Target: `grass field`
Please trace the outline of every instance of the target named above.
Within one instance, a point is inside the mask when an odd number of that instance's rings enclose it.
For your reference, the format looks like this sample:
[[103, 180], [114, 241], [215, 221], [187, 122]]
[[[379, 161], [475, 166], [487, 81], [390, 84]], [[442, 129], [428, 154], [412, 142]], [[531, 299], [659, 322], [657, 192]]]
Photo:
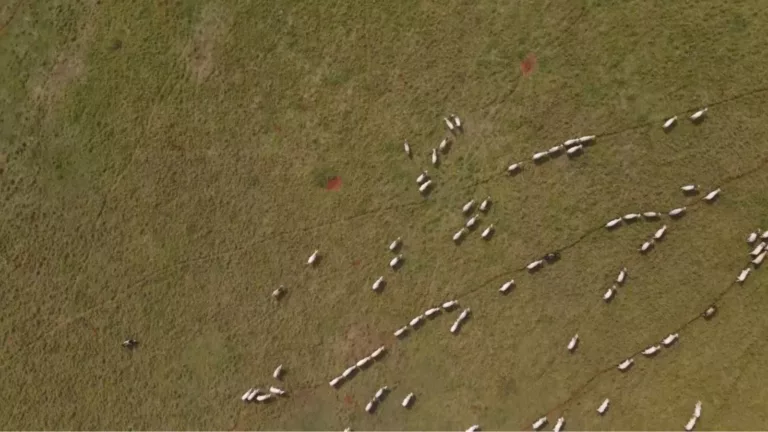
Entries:
[[[486, 430], [527, 429], [540, 415], [565, 416], [567, 430], [674, 430], [684, 427], [698, 399], [705, 405], [697, 430], [765, 429], [768, 419], [764, 358], [768, 354], [766, 270], [757, 270], [741, 287], [732, 282], [749, 260], [745, 236], [757, 227], [768, 228], [767, 32], [768, 10], [762, 0], [588, 0], [388, 2], [201, 0], [8, 0], [0, 3], [0, 333], [0, 429], [184, 429], [463, 430], [477, 422]], [[427, 308], [454, 298], [473, 312], [459, 336], [447, 332], [457, 312], [436, 318], [400, 342], [391, 333]], [[484, 243], [476, 232], [457, 248], [450, 237], [464, 222], [461, 205], [491, 195], [495, 204], [479, 225], [496, 224], [496, 236]], [[282, 385], [291, 396], [267, 405], [243, 404], [238, 397], [250, 387], [272, 385], [271, 371], [281, 362], [288, 370]], [[597, 134], [596, 144], [572, 161], [563, 155], [534, 168], [530, 156], [574, 136]], [[640, 222], [609, 232], [601, 227], [610, 219], [629, 212], [664, 211], [686, 204], [690, 211], [678, 221]], [[467, 124], [438, 169], [430, 167], [428, 153], [447, 134], [441, 118], [455, 111]], [[383, 343], [388, 355], [335, 391], [327, 382]], [[682, 195], [678, 187], [689, 182], [724, 191], [712, 206]], [[651, 360], [635, 354], [679, 328], [680, 343]], [[553, 249], [561, 251], [562, 260], [531, 275], [518, 269]], [[395, 273], [388, 268], [390, 240], [402, 236], [405, 265]], [[665, 222], [669, 236], [645, 257], [636, 248]], [[600, 299], [624, 265], [630, 278], [609, 306]], [[394, 390], [373, 416], [362, 408], [383, 384]], [[426, 200], [418, 193], [415, 178], [426, 167], [436, 185]], [[709, 117], [696, 127], [686, 115], [708, 105]], [[712, 321], [694, 319], [714, 300], [720, 310]], [[633, 354], [637, 364], [623, 375], [614, 366]], [[140, 340], [140, 349], [130, 353], [119, 345], [128, 336]], [[308, 268], [305, 259], [318, 247], [323, 255], [318, 267]], [[524, 159], [521, 175], [505, 176], [506, 165]], [[518, 287], [503, 297], [497, 287], [513, 276]], [[682, 121], [665, 135], [661, 123], [676, 113]], [[344, 181], [340, 191], [325, 190], [325, 181], [335, 175]], [[379, 296], [369, 287], [382, 274], [389, 283]], [[604, 418], [593, 412], [606, 396], [613, 402]], [[582, 340], [572, 356], [564, 347], [576, 332]], [[283, 283], [289, 294], [278, 303], [269, 294]], [[536, 68], [523, 77], [520, 63], [536, 57]], [[412, 410], [399, 403], [409, 391], [417, 395]], [[402, 152], [406, 138], [415, 152], [411, 161]]]

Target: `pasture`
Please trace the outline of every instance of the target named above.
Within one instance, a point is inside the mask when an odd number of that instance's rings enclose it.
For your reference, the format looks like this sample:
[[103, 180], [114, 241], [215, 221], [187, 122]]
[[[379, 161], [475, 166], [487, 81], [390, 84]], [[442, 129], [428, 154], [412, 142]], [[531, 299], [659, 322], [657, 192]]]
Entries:
[[[765, 80], [768, 10], [760, 0], [651, 2], [638, 0], [385, 2], [202, 0], [112, 2], [101, 0], [8, 1], [0, 4], [0, 351], [0, 427], [4, 429], [112, 429], [463, 430], [476, 423], [486, 430], [527, 430], [539, 416], [566, 417], [565, 430], [673, 430], [685, 426], [697, 399], [704, 403], [697, 430], [760, 429], [768, 425], [763, 359], [768, 352], [766, 269], [755, 270], [741, 286], [733, 281], [750, 260], [746, 236], [757, 228], [768, 229], [768, 130]], [[488, 196], [494, 203], [478, 224], [497, 228], [488, 242], [475, 230], [458, 246], [450, 238], [464, 224], [463, 203]], [[530, 156], [578, 135], [597, 135], [579, 158], [560, 156], [534, 166]], [[608, 231], [605, 222], [628, 213], [668, 210], [682, 206], [689, 209], [679, 220], [639, 221]], [[426, 310], [454, 298], [462, 306], [428, 321], [400, 341], [392, 333]], [[448, 133], [442, 119], [455, 112], [466, 124], [436, 168], [428, 155]], [[387, 355], [335, 390], [327, 382], [383, 344]], [[249, 388], [280, 385], [289, 395], [269, 404], [242, 403], [239, 396]], [[652, 359], [637, 354], [677, 330], [681, 340]], [[523, 266], [555, 250], [562, 259], [530, 275]], [[667, 237], [645, 256], [636, 249], [664, 223]], [[601, 299], [623, 266], [629, 277], [609, 305]], [[372, 415], [363, 409], [377, 389], [386, 385], [393, 391]], [[388, 244], [402, 236], [403, 266], [392, 272]], [[415, 178], [427, 168], [435, 186], [426, 197], [419, 193]], [[456, 336], [448, 331], [458, 312], [468, 307], [473, 313]], [[686, 198], [679, 187], [693, 182], [704, 193]], [[706, 105], [710, 111], [699, 125], [687, 116]], [[719, 311], [710, 321], [697, 318], [713, 302]], [[125, 350], [119, 343], [130, 336], [141, 343], [137, 350]], [[634, 355], [634, 367], [622, 374], [615, 365]], [[720, 186], [722, 193], [711, 205], [701, 195]], [[517, 285], [504, 297], [497, 288], [512, 277]], [[270, 377], [278, 363], [287, 369], [282, 383]], [[660, 125], [676, 114], [678, 125], [666, 134]], [[508, 177], [505, 167], [523, 160], [520, 174]], [[370, 285], [383, 274], [388, 285], [375, 294]], [[594, 411], [605, 397], [612, 401], [604, 417]], [[565, 346], [576, 332], [581, 342], [573, 354]], [[316, 267], [305, 265], [315, 248], [322, 256]], [[416, 394], [410, 410], [399, 405], [409, 392]], [[277, 302], [270, 293], [282, 284], [287, 294]], [[334, 176], [342, 180], [337, 191], [325, 187]], [[413, 149], [412, 160], [402, 152], [405, 139]]]

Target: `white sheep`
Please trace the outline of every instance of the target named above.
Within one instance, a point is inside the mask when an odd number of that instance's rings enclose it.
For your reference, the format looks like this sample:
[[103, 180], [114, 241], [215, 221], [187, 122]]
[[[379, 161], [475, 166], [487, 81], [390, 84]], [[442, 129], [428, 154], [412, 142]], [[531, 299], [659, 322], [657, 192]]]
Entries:
[[411, 404], [412, 401], [414, 397], [414, 393], [410, 393], [403, 399], [402, 404], [402, 406], [406, 408], [408, 408]]
[[359, 360], [356, 364], [357, 367], [361, 369], [365, 368], [371, 360], [371, 358], [369, 357], [364, 357], [363, 359]]
[[698, 187], [698, 185], [694, 184], [689, 184], [681, 187], [681, 191], [684, 193], [691, 193], [697, 191]]
[[708, 202], [710, 202], [714, 200], [719, 194], [721, 191], [720, 187], [708, 193], [703, 199]]
[[659, 240], [663, 238], [667, 229], [667, 225], [665, 224], [655, 232], [653, 237], [655, 240]]
[[487, 198], [481, 202], [480, 206], [479, 207], [479, 211], [483, 212], [487, 212], [492, 202], [490, 196], [487, 196]]
[[410, 157], [411, 157], [411, 149], [407, 141], [405, 141], [404, 144], [404, 150], [407, 156]]
[[762, 233], [761, 238], [761, 239], [766, 240], [768, 240], [768, 230], [766, 230], [766, 231]]
[[432, 184], [432, 180], [428, 180], [422, 184], [419, 188], [419, 192], [424, 193], [428, 191]]
[[256, 396], [256, 400], [259, 402], [265, 402], [270, 400], [274, 398], [274, 395], [271, 393], [267, 393], [269, 394], [258, 395]]
[[640, 214], [635, 213], [631, 213], [623, 216], [623, 219], [626, 221], [633, 221], [639, 218], [640, 216]]
[[616, 291], [616, 287], [614, 285], [613, 287], [608, 289], [604, 294], [603, 297], [604, 301], [609, 302], [613, 297]]
[[319, 254], [319, 250], [315, 250], [310, 256], [307, 261], [307, 264], [310, 265], [314, 265], [318, 258]]
[[423, 317], [424, 316], [420, 315], [412, 319], [409, 323], [410, 326], [414, 328], [418, 326], [422, 321]]
[[424, 182], [428, 180], [429, 176], [428, 172], [427, 170], [423, 170], [417, 178], [416, 180], [417, 184], [421, 185]]
[[430, 318], [435, 315], [440, 313], [441, 311], [442, 310], [438, 307], [436, 307], [434, 308], [427, 309], [424, 313], [424, 315], [426, 318]]
[[330, 386], [335, 388], [344, 378], [343, 376], [339, 376], [334, 378], [329, 382]]
[[467, 221], [465, 225], [465, 227], [469, 229], [473, 228], [476, 223], [478, 219], [478, 215], [476, 214], [468, 220]]
[[461, 313], [457, 319], [458, 321], [462, 321], [469, 317], [469, 313], [470, 315], [471, 309], [469, 308], [465, 308]]
[[444, 310], [449, 311], [459, 304], [457, 300], [452, 300], [450, 301], [445, 302], [441, 305]]
[[386, 349], [385, 346], [382, 346], [374, 350], [370, 356], [370, 358], [376, 360], [384, 353]]
[[701, 109], [690, 116], [690, 120], [694, 122], [696, 122], [702, 119], [704, 115], [708, 112], [708, 108], [706, 107], [702, 109]]
[[541, 428], [547, 423], [547, 418], [548, 417], [544, 416], [535, 421], [532, 426], [534, 430], [538, 431]]
[[569, 148], [578, 144], [579, 144], [579, 139], [577, 138], [573, 138], [565, 141], [563, 144], [566, 148]]
[[286, 393], [285, 391], [279, 388], [272, 386], [269, 389], [270, 393], [274, 394], [275, 395], [285, 395]]
[[663, 125], [663, 129], [666, 130], [670, 129], [676, 122], [678, 118], [677, 116], [673, 116], [665, 121]]
[[768, 251], [764, 251], [759, 255], [753, 260], [752, 259], [752, 263], [755, 267], [759, 267], [761, 265], [765, 258], [768, 253]]
[[653, 247], [654, 243], [653, 239], [650, 240], [645, 242], [644, 242], [638, 250], [641, 252], [639, 253], [646, 253]]
[[627, 268], [625, 267], [621, 269], [621, 270], [617, 276], [616, 281], [616, 283], [620, 285], [623, 284], [625, 279], [626, 279], [627, 273]]
[[273, 378], [277, 379], [281, 379], [284, 369], [282, 364], [281, 364], [274, 370], [273, 374]]
[[702, 403], [701, 401], [697, 401], [695, 405], [694, 410], [693, 416], [697, 418], [697, 419], [700, 418], [701, 414], [702, 407]]
[[449, 130], [452, 132], [454, 131], [455, 125], [446, 117], [444, 117], [444, 121]]
[[542, 151], [544, 152], [538, 152], [533, 155], [532, 159], [534, 162], [538, 162], [542, 160], [548, 156], [550, 154], [546, 151]]
[[688, 208], [686, 207], [679, 207], [681, 208], [677, 208], [670, 211], [669, 214], [670, 217], [675, 217], [682, 216], [686, 210]]
[[450, 332], [455, 334], [458, 330], [459, 326], [461, 325], [461, 321], [456, 319], [450, 328]]
[[759, 255], [765, 248], [767, 244], [765, 243], [767, 242], [760, 242], [750, 253], [750, 255], [754, 257], [755, 256]]
[[578, 138], [579, 143], [581, 144], [593, 142], [596, 138], [596, 136], [594, 135], [589, 135], [587, 136], [583, 136]]
[[494, 224], [490, 224], [486, 229], [482, 231], [481, 236], [482, 238], [488, 240], [494, 230], [495, 229]]
[[446, 153], [448, 149], [450, 141], [446, 136], [439, 144], [438, 149], [439, 149], [441, 153]]
[[402, 241], [401, 237], [397, 237], [396, 239], [391, 242], [389, 246], [389, 250], [393, 252], [397, 250], [400, 246], [402, 242]]
[[557, 421], [554, 428], [553, 427], [553, 432], [560, 432], [564, 423], [565, 422], [564, 417], [560, 417]]
[[660, 217], [660, 213], [652, 211], [648, 211], [643, 213], [643, 217], [644, 217], [647, 219], [656, 219]]
[[609, 406], [610, 400], [607, 398], [606, 398], [597, 409], [597, 412], [601, 415], [603, 415], [607, 410]]
[[739, 283], [743, 283], [746, 279], [750, 272], [751, 272], [752, 268], [748, 267], [741, 271], [741, 272], [737, 278], [736, 282], [737, 281]]
[[475, 200], [473, 199], [469, 201], [462, 206], [462, 213], [466, 214], [470, 212], [474, 206], [475, 204]]
[[553, 156], [559, 154], [564, 148], [564, 146], [560, 145], [556, 146], [555, 146], [549, 149], [547, 152], [550, 156]]
[[438, 155], [437, 151], [438, 150], [433, 148], [432, 151], [431, 155], [431, 159], [433, 166], [437, 166], [439, 161], [438, 159]]
[[697, 417], [693, 416], [692, 416], [686, 424], [685, 426], [685, 430], [688, 431], [692, 431], [697, 421]]
[[384, 386], [377, 390], [377, 391], [374, 396], [374, 399], [381, 401], [381, 400], [385, 393], [389, 392], [387, 391], [389, 390], [387, 386]]
[[753, 232], [748, 235], [747, 240], [746, 240], [748, 244], [753, 244], [757, 239], [760, 233], [759, 234], [759, 229], [758, 232]]
[[625, 371], [631, 367], [634, 362], [634, 359], [630, 358], [628, 358], [622, 362], [618, 365], [618, 369], [621, 371]]
[[530, 263], [526, 266], [526, 269], [529, 271], [534, 271], [540, 267], [544, 262], [544, 260], [537, 260]]
[[249, 402], [253, 401], [256, 397], [262, 394], [262, 390], [258, 388], [255, 389], [254, 388], [248, 396], [247, 401]]
[[573, 352], [577, 346], [578, 344], [579, 339], [579, 335], [577, 334], [572, 337], [567, 346], [567, 348], [569, 352]]
[[241, 397], [241, 400], [245, 402], [246, 401], [247, 401], [251, 394], [251, 392], [255, 389], [251, 388], [245, 392]]
[[578, 154], [583, 151], [583, 145], [580, 144], [575, 146], [568, 148], [566, 152], [568, 156], [573, 156]]
[[459, 242], [467, 232], [467, 228], [465, 227], [463, 227], [453, 235], [453, 241], [455, 242]]
[[354, 374], [357, 369], [357, 365], [353, 365], [343, 371], [342, 376], [345, 379], [349, 377], [353, 374]]
[[677, 341], [679, 337], [679, 333], [672, 333], [666, 337], [661, 341], [662, 345], [666, 347], [670, 347], [672, 345]]
[[661, 349], [661, 345], [656, 345], [649, 347], [642, 351], [642, 354], [649, 357], [654, 355]]
[[403, 256], [402, 254], [398, 254], [398, 255], [391, 259], [389, 264], [392, 269], [396, 269], [398, 265], [402, 262], [403, 258]]
[[285, 293], [285, 289], [284, 286], [281, 285], [281, 286], [274, 290], [271, 295], [272, 295], [272, 297], [279, 300]]
[[384, 284], [385, 283], [384, 278], [385, 277], [381, 276], [372, 284], [372, 290], [374, 291], [378, 291]]
[[511, 175], [516, 173], [521, 170], [522, 166], [522, 163], [512, 163], [514, 164], [510, 164], [507, 168], [507, 173]]
[[405, 326], [398, 329], [394, 332], [394, 336], [396, 337], [400, 337], [405, 334], [408, 330], [409, 328], [406, 326]]
[[611, 229], [615, 227], [620, 224], [623, 220], [620, 216], [619, 218], [613, 219], [606, 223], [605, 227], [609, 229]]
[[457, 115], [453, 114], [451, 116], [456, 127], [460, 129], [462, 127], [462, 123], [460, 118]]
[[713, 317], [717, 310], [715, 305], [713, 305], [708, 308], [705, 311], [702, 315], [705, 319], [709, 319]]
[[368, 402], [365, 408], [365, 410], [369, 413], [373, 413], [374, 409], [375, 411], [376, 403], [377, 403], [375, 399], [372, 399], [372, 400]]
[[472, 425], [471, 427], [466, 430], [466, 432], [479, 432], [481, 428], [480, 427], [479, 425]]
[[506, 294], [515, 284], [515, 281], [512, 279], [502, 284], [499, 290], [502, 294]]

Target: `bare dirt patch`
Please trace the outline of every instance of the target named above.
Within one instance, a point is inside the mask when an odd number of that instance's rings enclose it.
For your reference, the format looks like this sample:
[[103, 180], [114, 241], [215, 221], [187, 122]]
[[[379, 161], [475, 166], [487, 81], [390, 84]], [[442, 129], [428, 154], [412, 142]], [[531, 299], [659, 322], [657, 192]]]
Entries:
[[203, 10], [199, 22], [196, 27], [189, 47], [185, 53], [187, 67], [194, 81], [201, 83], [211, 75], [215, 68], [215, 57], [217, 48], [226, 37], [231, 28], [233, 20], [230, 11], [220, 4], [208, 4]]

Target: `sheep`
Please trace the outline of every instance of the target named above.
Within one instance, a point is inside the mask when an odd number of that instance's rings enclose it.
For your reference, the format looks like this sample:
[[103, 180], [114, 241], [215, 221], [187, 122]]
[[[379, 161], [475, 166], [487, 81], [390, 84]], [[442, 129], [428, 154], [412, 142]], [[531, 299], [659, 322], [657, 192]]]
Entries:
[[533, 155], [532, 160], [535, 162], [539, 162], [541, 161], [549, 155], [550, 154], [546, 151], [542, 151], [544, 152], [538, 152]]
[[575, 146], [571, 147], [566, 150], [566, 154], [569, 156], [574, 156], [582, 152], [583, 150], [583, 145], [580, 144]]
[[399, 266], [403, 259], [403, 255], [402, 254], [398, 254], [398, 255], [391, 259], [389, 264], [392, 269], [396, 269]]
[[391, 242], [389, 246], [389, 250], [393, 252], [397, 251], [397, 249], [399, 249], [402, 243], [402, 241], [401, 237], [397, 237], [396, 239]]
[[679, 337], [679, 333], [673, 333], [665, 337], [661, 342], [661, 344], [666, 347], [670, 347], [672, 345], [677, 341]]
[[284, 371], [284, 368], [282, 364], [281, 364], [274, 370], [273, 374], [273, 378], [277, 379], [281, 379], [282, 375]]
[[532, 272], [538, 269], [544, 262], [544, 260], [536, 260], [527, 265], [526, 268], [529, 272]]
[[461, 313], [457, 319], [458, 321], [462, 321], [466, 319], [469, 315], [471, 311], [471, 309], [469, 308], [465, 308]]
[[371, 413], [372, 413], [375, 411], [376, 405], [377, 403], [375, 399], [372, 399], [372, 400], [368, 402], [365, 408], [366, 412]]
[[352, 429], [350, 427], [346, 427], [348, 428], [345, 428], [343, 432], [352, 432]]
[[611, 288], [610, 288], [604, 293], [603, 298], [605, 302], [610, 302], [614, 295], [616, 291], [616, 287], [615, 285]]
[[717, 310], [716, 306], [715, 305], [711, 305], [710, 307], [705, 310], [702, 314], [702, 317], [707, 320], [711, 319], [715, 314]]
[[676, 122], [678, 118], [677, 116], [673, 116], [665, 121], [663, 125], [663, 129], [666, 131], [670, 129]]
[[453, 114], [451, 116], [455, 125], [459, 130], [462, 129], [462, 124], [461, 120], [457, 115]]
[[548, 421], [546, 416], [544, 416], [535, 421], [532, 426], [534, 430], [538, 431], [540, 428], [544, 426], [547, 422]]
[[370, 356], [371, 359], [376, 360], [384, 353], [386, 349], [385, 346], [382, 346], [374, 350]]
[[748, 267], [741, 271], [741, 272], [737, 278], [736, 281], [741, 284], [745, 281], [750, 272], [751, 272], [752, 268]]
[[623, 220], [620, 216], [619, 218], [613, 219], [608, 222], [605, 226], [607, 229], [611, 229], [615, 227], [620, 224]]
[[286, 393], [285, 391], [279, 388], [272, 386], [269, 389], [270, 393], [274, 394], [275, 395], [285, 395]]
[[318, 258], [319, 254], [319, 250], [315, 250], [308, 259], [307, 261], [307, 265], [314, 265], [316, 262]]
[[573, 353], [578, 344], [579, 338], [578, 332], [577, 334], [572, 337], [567, 346], [568, 351]]
[[432, 184], [432, 180], [428, 180], [422, 184], [419, 188], [420, 193], [424, 194], [425, 193], [426, 193], [431, 186]]
[[578, 138], [578, 141], [580, 144], [589, 143], [593, 142], [596, 138], [596, 136], [594, 135], [590, 135], [586, 136], [583, 136]]
[[746, 240], [748, 244], [753, 244], [757, 239], [759, 235], [759, 232], [753, 232], [748, 235], [747, 240]]
[[439, 144], [438, 149], [439, 149], [441, 153], [447, 153], [449, 147], [450, 141], [446, 136]]
[[384, 277], [382, 276], [380, 276], [372, 285], [372, 290], [374, 291], [378, 291], [385, 283]]
[[258, 388], [254, 389], [252, 389], [252, 390], [248, 396], [247, 399], [248, 402], [252, 402], [256, 397], [262, 394], [262, 390]]
[[404, 398], [402, 402], [402, 406], [406, 408], [409, 408], [414, 398], [414, 393], [411, 392]]
[[701, 415], [702, 403], [699, 399], [699, 401], [697, 401], [695, 405], [694, 410], [693, 416], [697, 418], [698, 419]]
[[381, 401], [383, 396], [389, 391], [388, 387], [387, 386], [383, 386], [375, 393], [374, 398], [375, 399], [379, 401]]
[[469, 308], [464, 309], [462, 312], [452, 325], [450, 329], [451, 333], [456, 333], [464, 320], [469, 316], [470, 310]]
[[466, 215], [468, 213], [471, 211], [475, 204], [475, 200], [473, 199], [469, 201], [462, 206], [462, 213]]
[[760, 254], [765, 248], [767, 244], [765, 243], [767, 242], [762, 242], [756, 246], [750, 253], [750, 255], [754, 257]]
[[766, 230], [766, 231], [762, 233], [761, 238], [763, 240], [768, 240], [768, 230]]
[[712, 202], [718, 196], [722, 189], [718, 188], [708, 193], [703, 199], [704, 200], [708, 202]]
[[644, 242], [638, 250], [643, 254], [647, 253], [653, 246], [654, 242], [652, 238], [651, 240]]
[[625, 371], [631, 367], [634, 362], [634, 358], [628, 358], [622, 362], [618, 365], [618, 369], [621, 371]]
[[406, 154], [409, 158], [412, 156], [411, 151], [411, 149], [407, 141], [405, 141], [404, 144], [404, 150]]
[[122, 342], [122, 346], [129, 349], [132, 349], [138, 346], [138, 341], [137, 341], [133, 339], [127, 339]]
[[577, 138], [573, 138], [565, 141], [563, 144], [564, 147], [569, 148], [578, 144], [579, 144], [579, 139]]
[[697, 192], [698, 188], [698, 185], [694, 184], [689, 184], [681, 187], [681, 191], [685, 194], [691, 194], [689, 193]]
[[543, 257], [546, 262], [551, 264], [554, 263], [560, 259], [560, 253], [556, 251], [548, 253]]
[[515, 163], [511, 164], [507, 167], [507, 172], [510, 176], [518, 172], [522, 169], [522, 164], [520, 161], [519, 163]]
[[395, 337], [399, 337], [398, 338], [402, 336], [407, 332], [409, 328], [406, 326], [405, 326], [398, 329], [393, 333]]
[[623, 219], [628, 222], [633, 221], [639, 218], [640, 216], [640, 214], [635, 213], [631, 213], [623, 216]]
[[627, 273], [627, 268], [625, 267], [623, 268], [622, 268], [618, 275], [616, 279], [616, 283], [620, 285], [623, 284], [625, 279], [626, 279]]
[[423, 317], [423, 315], [420, 315], [415, 317], [409, 322], [410, 327], [416, 328], [422, 321]]
[[655, 355], [661, 348], [661, 346], [659, 345], [655, 345], [650, 347], [649, 347], [642, 351], [642, 354], [648, 357]]
[[752, 263], [755, 267], [756, 268], [760, 266], [768, 253], [768, 251], [764, 251], [759, 255], [753, 260], [752, 259]]
[[606, 398], [597, 409], [598, 414], [603, 415], [607, 410], [609, 406], [610, 400], [611, 399]]
[[280, 286], [272, 292], [271, 296], [277, 300], [279, 300], [285, 293], [285, 289], [283, 285]]
[[476, 223], [479, 216], [476, 214], [468, 220], [467, 221], [465, 225], [466, 228], [471, 229], [475, 226]]
[[481, 236], [484, 239], [488, 240], [493, 232], [495, 228], [494, 229], [494, 224], [490, 224], [486, 229], [482, 231]]
[[343, 371], [342, 376], [344, 379], [348, 378], [353, 374], [354, 374], [357, 369], [357, 366], [355, 365], [353, 366], [351, 366]]
[[451, 132], [454, 132], [455, 125], [446, 117], [444, 117], [444, 121], [446, 125]]
[[427, 170], [423, 170], [417, 178], [416, 181], [418, 185], [420, 185], [427, 181], [429, 177], [428, 171]]
[[437, 314], [441, 312], [441, 310], [438, 306], [434, 308], [427, 309], [424, 313], [424, 315], [426, 318], [430, 318]]
[[459, 304], [458, 303], [456, 300], [452, 300], [450, 301], [445, 302], [442, 304], [442, 308], [447, 311], [449, 311]]
[[255, 399], [259, 402], [266, 402], [274, 398], [274, 394], [270, 393], [262, 395], [257, 395]]
[[670, 211], [669, 214], [670, 217], [678, 217], [683, 215], [687, 208], [688, 207], [679, 207], [681, 208], [677, 208]]
[[249, 400], [248, 399], [251, 395], [254, 389], [252, 388], [251, 388], [245, 392], [241, 397], [241, 400], [245, 402]]
[[555, 426], [553, 430], [553, 432], [560, 432], [564, 423], [565, 422], [564, 417], [560, 417], [557, 421]]
[[645, 212], [642, 214], [644, 218], [649, 219], [656, 219], [660, 217], [660, 213], [652, 211], [647, 211], [649, 212]]
[[479, 432], [481, 429], [479, 425], [472, 425], [471, 427], [466, 430], [466, 432]]
[[433, 165], [433, 166], [437, 166], [439, 162], [438, 157], [437, 149], [433, 148], [432, 150], [431, 157], [431, 161]]
[[690, 431], [694, 428], [697, 421], [697, 417], [693, 416], [692, 416], [687, 423], [686, 422], [685, 429], [686, 431]]
[[338, 385], [343, 381], [344, 377], [343, 376], [339, 376], [334, 378], [329, 382], [329, 384], [330, 386], [335, 388]]
[[450, 332], [454, 334], [458, 331], [459, 325], [460, 327], [461, 322], [460, 320], [456, 320], [452, 325], [450, 328]]
[[703, 119], [704, 115], [708, 112], [708, 108], [706, 107], [705, 107], [696, 112], [690, 116], [690, 120], [695, 123]]
[[550, 156], [554, 156], [560, 153], [564, 148], [564, 146], [560, 145], [556, 146], [555, 146], [549, 149], [547, 152]]
[[457, 243], [460, 242], [463, 237], [466, 233], [467, 232], [467, 228], [465, 227], [463, 227], [453, 235], [453, 241]]
[[664, 237], [667, 227], [667, 225], [665, 224], [655, 232], [653, 238], [656, 240], [660, 240]]
[[515, 284], [515, 281], [512, 279], [502, 284], [499, 290], [502, 294], [506, 294]]
[[479, 210], [481, 212], [487, 212], [489, 208], [492, 203], [491, 198], [490, 196], [486, 196], [488, 197], [480, 203]]
[[356, 364], [356, 365], [359, 369], [363, 369], [364, 368], [370, 363], [371, 359], [370, 357], [364, 357], [363, 359], [359, 360]]

